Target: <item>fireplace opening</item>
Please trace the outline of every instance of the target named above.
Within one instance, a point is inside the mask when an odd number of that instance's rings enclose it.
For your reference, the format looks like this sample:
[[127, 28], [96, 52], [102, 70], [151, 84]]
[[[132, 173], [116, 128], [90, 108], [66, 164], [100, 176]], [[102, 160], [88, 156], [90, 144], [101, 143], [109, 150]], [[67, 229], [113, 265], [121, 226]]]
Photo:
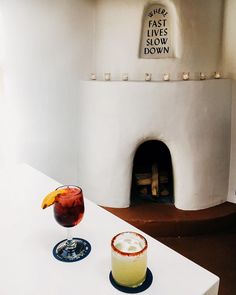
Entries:
[[150, 140], [141, 144], [138, 148], [135, 154], [133, 162], [132, 182], [131, 189], [131, 206], [137, 202], [150, 201], [162, 203], [174, 203], [174, 191], [173, 176], [171, 156], [170, 152], [168, 148], [162, 141], [154, 140]]

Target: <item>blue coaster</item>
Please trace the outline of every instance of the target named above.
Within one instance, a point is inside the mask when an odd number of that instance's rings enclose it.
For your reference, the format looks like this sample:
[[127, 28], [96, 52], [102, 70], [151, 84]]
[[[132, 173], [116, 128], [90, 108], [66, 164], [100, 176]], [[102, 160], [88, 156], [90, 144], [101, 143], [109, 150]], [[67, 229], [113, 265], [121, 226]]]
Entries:
[[153, 279], [153, 277], [152, 273], [148, 267], [147, 269], [146, 278], [142, 285], [134, 288], [121, 286], [122, 285], [117, 284], [113, 278], [112, 273], [113, 272], [110, 272], [109, 277], [111, 284], [117, 289], [122, 292], [127, 293], [139, 293], [143, 291], [144, 291], [149, 288], [152, 283]]
[[56, 251], [58, 245], [66, 241], [66, 239], [61, 241], [55, 245], [52, 252], [53, 252], [53, 256], [58, 260], [64, 262], [75, 262], [83, 259], [87, 257], [89, 254], [91, 250], [91, 246], [89, 242], [88, 241], [81, 238], [73, 238], [73, 240], [76, 240], [80, 242], [81, 244], [82, 249], [73, 257], [69, 259], [66, 258], [66, 254], [68, 254], [63, 249], [60, 251]]

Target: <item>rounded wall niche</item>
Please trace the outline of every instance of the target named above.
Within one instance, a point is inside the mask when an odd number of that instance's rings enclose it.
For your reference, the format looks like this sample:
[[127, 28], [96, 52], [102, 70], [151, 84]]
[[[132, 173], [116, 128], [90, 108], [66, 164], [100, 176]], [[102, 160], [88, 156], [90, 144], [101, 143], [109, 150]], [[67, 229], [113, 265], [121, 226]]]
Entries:
[[174, 43], [172, 40], [173, 31], [174, 27], [172, 19], [174, 18], [173, 14], [171, 10], [168, 6], [158, 3], [153, 3], [148, 5], [144, 8], [142, 24], [141, 40], [140, 45], [140, 58], [149, 59], [167, 58], [175, 56]]

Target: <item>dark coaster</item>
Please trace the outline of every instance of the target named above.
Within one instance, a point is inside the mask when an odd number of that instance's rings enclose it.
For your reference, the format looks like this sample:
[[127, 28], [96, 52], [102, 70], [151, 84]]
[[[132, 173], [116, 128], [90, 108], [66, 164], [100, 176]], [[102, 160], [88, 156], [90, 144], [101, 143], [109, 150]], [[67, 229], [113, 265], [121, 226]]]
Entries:
[[147, 269], [146, 278], [142, 285], [134, 288], [121, 286], [122, 285], [117, 284], [113, 278], [112, 273], [113, 272], [110, 272], [109, 277], [111, 284], [117, 289], [122, 292], [127, 293], [139, 293], [143, 291], [144, 291], [149, 288], [152, 283], [153, 279], [153, 277], [152, 273], [148, 267]]
[[65, 241], [66, 241], [66, 239], [61, 241], [55, 245], [52, 252], [53, 252], [53, 256], [57, 259], [63, 262], [76, 262], [81, 260], [87, 257], [89, 254], [91, 250], [91, 246], [89, 242], [88, 241], [81, 238], [73, 238], [73, 240], [77, 240], [83, 243], [83, 247], [81, 251], [76, 259], [70, 260], [63, 257], [63, 252], [61, 256], [57, 252], [56, 254], [56, 249], [59, 244]]

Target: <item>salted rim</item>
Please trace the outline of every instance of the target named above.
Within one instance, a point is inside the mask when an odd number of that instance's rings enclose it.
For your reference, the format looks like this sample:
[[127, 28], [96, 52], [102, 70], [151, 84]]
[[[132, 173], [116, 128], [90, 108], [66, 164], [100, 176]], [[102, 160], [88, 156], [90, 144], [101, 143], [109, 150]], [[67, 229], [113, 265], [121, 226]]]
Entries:
[[[148, 245], [146, 238], [141, 235], [141, 234], [135, 232], [129, 231], [125, 231], [127, 232], [123, 232], [119, 233], [112, 238], [111, 242], [111, 246], [114, 251], [119, 254], [125, 256], [136, 256], [141, 254], [147, 249]], [[114, 242], [118, 236], [122, 235], [124, 234], [132, 234], [137, 236], [143, 240], [144, 242], [144, 246], [142, 250], [135, 252], [125, 252], [120, 250], [115, 247]]]

